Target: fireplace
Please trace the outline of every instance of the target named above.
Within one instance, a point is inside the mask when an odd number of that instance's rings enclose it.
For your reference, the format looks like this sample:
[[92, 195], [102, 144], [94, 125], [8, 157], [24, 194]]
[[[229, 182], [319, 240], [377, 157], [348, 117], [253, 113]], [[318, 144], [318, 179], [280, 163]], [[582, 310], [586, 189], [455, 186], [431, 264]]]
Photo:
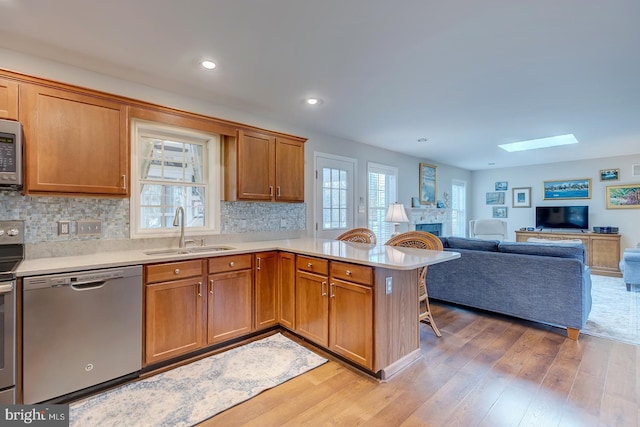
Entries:
[[415, 224], [415, 227], [416, 231], [421, 231], [428, 232], [436, 236], [441, 236], [442, 234], [442, 223], [424, 223], [420, 224]]

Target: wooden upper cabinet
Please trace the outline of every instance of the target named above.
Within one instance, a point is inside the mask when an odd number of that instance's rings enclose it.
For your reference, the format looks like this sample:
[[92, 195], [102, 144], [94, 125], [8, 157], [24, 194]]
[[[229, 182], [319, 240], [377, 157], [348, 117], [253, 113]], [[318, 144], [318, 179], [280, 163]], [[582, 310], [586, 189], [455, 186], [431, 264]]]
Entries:
[[128, 171], [129, 153], [127, 135], [127, 117], [125, 104], [107, 98], [61, 89], [25, 83], [20, 85], [19, 100], [19, 116], [24, 128], [26, 153], [26, 178], [25, 193], [30, 194], [74, 194], [116, 196], [128, 196]]
[[238, 199], [245, 200], [271, 200], [274, 194], [275, 152], [274, 137], [264, 134], [240, 130], [238, 133], [237, 164], [238, 175], [237, 179], [238, 193]]
[[13, 81], [0, 78], [0, 119], [5, 119], [18, 120], [18, 84]]
[[304, 202], [304, 140], [277, 136], [268, 133], [239, 129], [236, 138], [229, 138], [225, 144], [225, 199], [229, 201], [240, 200], [299, 202]]
[[304, 143], [299, 141], [277, 137], [275, 140], [276, 147], [275, 152], [275, 197], [276, 201], [299, 202], [304, 202]]

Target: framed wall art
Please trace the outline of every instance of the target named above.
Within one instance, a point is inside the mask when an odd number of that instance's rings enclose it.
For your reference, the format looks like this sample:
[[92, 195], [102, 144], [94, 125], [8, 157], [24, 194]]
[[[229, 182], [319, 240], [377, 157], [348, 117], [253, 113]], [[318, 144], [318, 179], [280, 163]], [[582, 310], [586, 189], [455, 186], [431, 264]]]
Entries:
[[493, 207], [493, 218], [507, 218], [507, 207]]
[[495, 182], [495, 190], [498, 191], [506, 191], [508, 188], [508, 182], [506, 181], [497, 181], [499, 182]]
[[600, 170], [600, 181], [616, 181], [620, 179], [620, 169], [602, 169], [604, 170]]
[[512, 208], [531, 208], [531, 187], [525, 187], [521, 188], [512, 188]]
[[640, 184], [632, 184], [628, 185], [606, 186], [606, 209], [617, 209], [640, 208]]
[[436, 204], [437, 188], [437, 166], [420, 162], [419, 179], [419, 184], [420, 204]]
[[564, 180], [544, 181], [543, 184], [543, 188], [544, 200], [575, 199], [591, 199], [591, 178], [585, 178], [583, 179]]
[[489, 205], [500, 205], [505, 203], [505, 192], [487, 192], [486, 195], [486, 204]]

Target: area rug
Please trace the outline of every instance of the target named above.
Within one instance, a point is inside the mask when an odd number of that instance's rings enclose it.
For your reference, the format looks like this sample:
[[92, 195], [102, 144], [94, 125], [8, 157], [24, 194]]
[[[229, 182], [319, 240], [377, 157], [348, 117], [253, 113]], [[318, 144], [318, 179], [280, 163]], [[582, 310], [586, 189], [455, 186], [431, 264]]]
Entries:
[[592, 275], [592, 309], [587, 321], [586, 327], [581, 332], [590, 335], [617, 340], [636, 345], [640, 345], [640, 286], [632, 287], [630, 292], [626, 291], [626, 286], [622, 278]]
[[276, 334], [148, 378], [130, 383], [70, 405], [70, 425], [80, 427], [135, 426], [191, 426], [211, 417], [266, 390], [325, 363], [327, 359], [321, 357], [280, 334]]

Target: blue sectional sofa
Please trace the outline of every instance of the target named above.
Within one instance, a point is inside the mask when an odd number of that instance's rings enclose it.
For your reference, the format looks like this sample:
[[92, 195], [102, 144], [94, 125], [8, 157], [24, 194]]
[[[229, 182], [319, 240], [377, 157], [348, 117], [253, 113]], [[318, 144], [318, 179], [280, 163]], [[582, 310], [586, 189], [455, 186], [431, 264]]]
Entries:
[[577, 339], [580, 329], [584, 328], [591, 309], [591, 284], [590, 269], [585, 263], [586, 252], [582, 243], [557, 244], [543, 243], [492, 241], [455, 237], [441, 237], [444, 249], [461, 253], [461, 258], [428, 267], [427, 286], [430, 299], [440, 300], [512, 316], [528, 320], [567, 328], [567, 335], [572, 339]]

